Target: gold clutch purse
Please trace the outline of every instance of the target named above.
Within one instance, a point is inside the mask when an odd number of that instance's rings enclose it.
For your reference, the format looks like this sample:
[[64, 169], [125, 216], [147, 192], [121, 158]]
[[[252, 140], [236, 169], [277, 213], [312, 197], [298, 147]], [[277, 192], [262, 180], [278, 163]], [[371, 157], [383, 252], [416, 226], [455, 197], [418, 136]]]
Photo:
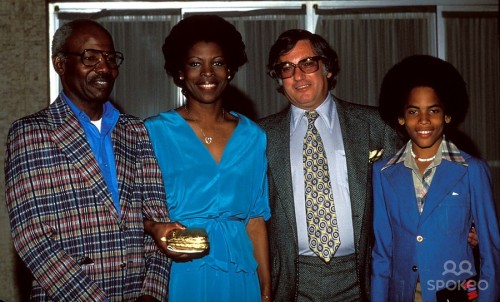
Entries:
[[199, 228], [188, 228], [184, 229], [179, 229], [169, 232], [166, 236], [160, 239], [167, 242], [167, 249], [174, 252], [185, 253], [200, 253], [204, 252], [208, 250], [209, 246], [208, 236], [205, 229]]

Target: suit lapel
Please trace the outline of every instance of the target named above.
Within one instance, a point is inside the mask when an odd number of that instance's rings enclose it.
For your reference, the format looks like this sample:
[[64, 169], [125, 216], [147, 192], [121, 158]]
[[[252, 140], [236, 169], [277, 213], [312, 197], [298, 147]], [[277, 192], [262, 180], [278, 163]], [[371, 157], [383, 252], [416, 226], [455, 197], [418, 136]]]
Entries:
[[435, 173], [425, 199], [424, 209], [421, 215], [420, 222], [423, 223], [432, 213], [439, 204], [443, 201], [447, 194], [450, 194], [457, 182], [463, 178], [467, 171], [466, 167], [462, 165], [450, 162], [446, 160], [442, 160], [440, 165], [436, 169]]
[[436, 208], [452, 190], [458, 181], [463, 178], [467, 170], [464, 166], [450, 162], [446, 160], [442, 160], [440, 165], [437, 168], [425, 200], [424, 209], [421, 215], [418, 212], [417, 204], [413, 182], [412, 172], [409, 168], [405, 167], [403, 163], [399, 163], [386, 169], [382, 172], [390, 184], [392, 189], [397, 194], [397, 202], [403, 203], [399, 207], [403, 209], [401, 212], [405, 217], [403, 218], [408, 220], [409, 224], [415, 226], [423, 224], [427, 218], [431, 215]]
[[121, 216], [122, 220], [126, 219], [127, 213], [128, 215], [129, 204], [133, 198], [132, 192], [133, 190], [130, 184], [134, 184], [137, 172], [140, 168], [137, 160], [138, 156], [137, 152], [138, 140], [136, 134], [129, 133], [131, 130], [127, 127], [126, 122], [120, 119], [113, 130], [112, 135], [113, 146], [115, 153], [115, 160], [117, 172], [118, 188], [120, 199]]
[[290, 159], [290, 110], [285, 110], [277, 116], [276, 126], [267, 132], [269, 142], [268, 147], [268, 160], [270, 168], [272, 180], [276, 187], [276, 191], [279, 196], [278, 200], [281, 204], [279, 205], [284, 211], [291, 229], [293, 230], [293, 235], [297, 237], [297, 231], [295, 211], [292, 183]]
[[103, 200], [109, 210], [117, 214], [112, 198], [103, 177], [99, 166], [87, 141], [85, 133], [78, 120], [69, 107], [62, 99], [58, 98], [49, 108], [49, 114], [48, 118], [55, 126], [52, 137], [54, 141], [67, 157], [69, 161], [78, 172], [84, 181], [87, 187], [92, 188], [95, 193], [98, 200]]
[[[354, 238], [361, 239], [361, 229], [363, 226], [363, 220], [365, 216], [367, 192], [367, 190], [371, 190], [371, 183], [367, 183], [370, 176], [369, 174], [368, 152], [369, 148], [369, 128], [365, 121], [348, 110], [341, 101], [336, 101], [337, 107], [337, 111], [339, 118], [346, 157], [348, 176], [348, 181], [351, 200], [351, 204], [354, 232]], [[358, 241], [355, 246], [359, 246], [360, 242]]]
[[400, 210], [401, 215], [405, 215], [400, 219], [404, 219], [408, 225], [417, 226], [421, 217], [418, 210], [416, 196], [413, 181], [412, 170], [404, 166], [404, 162], [401, 162], [383, 170], [382, 173], [390, 185], [390, 189], [396, 194], [396, 202], [401, 203], [397, 206]]

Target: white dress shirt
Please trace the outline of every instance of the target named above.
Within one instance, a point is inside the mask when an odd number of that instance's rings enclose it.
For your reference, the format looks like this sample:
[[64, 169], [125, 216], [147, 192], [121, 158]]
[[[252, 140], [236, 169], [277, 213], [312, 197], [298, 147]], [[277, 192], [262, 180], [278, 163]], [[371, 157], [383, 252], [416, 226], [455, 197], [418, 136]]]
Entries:
[[[322, 139], [327, 156], [329, 166], [329, 170], [336, 212], [341, 244], [335, 255], [336, 256], [344, 256], [354, 253], [354, 239], [351, 206], [348, 183], [348, 179], [346, 159], [341, 130], [335, 103], [330, 93], [325, 100], [316, 110], [320, 117], [316, 120], [315, 125]], [[303, 140], [307, 130], [307, 119], [304, 115], [306, 111], [292, 105], [291, 119], [290, 124], [290, 156], [296, 219], [298, 237], [299, 255], [315, 256], [314, 252], [308, 247], [308, 240], [306, 216], [304, 186], [303, 157], [302, 153], [303, 145]]]

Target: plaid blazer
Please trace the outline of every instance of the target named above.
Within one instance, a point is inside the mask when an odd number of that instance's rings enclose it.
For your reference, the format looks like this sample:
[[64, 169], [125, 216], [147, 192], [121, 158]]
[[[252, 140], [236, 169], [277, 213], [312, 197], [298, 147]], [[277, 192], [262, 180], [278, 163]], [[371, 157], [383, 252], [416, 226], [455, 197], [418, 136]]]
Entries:
[[168, 221], [164, 188], [160, 171], [146, 129], [140, 119], [122, 114], [112, 133], [112, 139], [115, 155], [121, 211], [121, 217], [117, 214], [112, 198], [80, 123], [69, 107], [62, 99], [58, 98], [48, 108], [14, 122], [9, 131], [5, 161], [6, 199], [15, 249], [34, 276], [31, 292], [31, 301], [101, 301], [106, 298], [112, 301], [132, 301], [142, 295], [151, 295], [162, 302], [167, 299], [169, 264], [167, 257], [157, 249], [151, 237], [144, 234], [143, 218], [147, 217], [157, 221]]

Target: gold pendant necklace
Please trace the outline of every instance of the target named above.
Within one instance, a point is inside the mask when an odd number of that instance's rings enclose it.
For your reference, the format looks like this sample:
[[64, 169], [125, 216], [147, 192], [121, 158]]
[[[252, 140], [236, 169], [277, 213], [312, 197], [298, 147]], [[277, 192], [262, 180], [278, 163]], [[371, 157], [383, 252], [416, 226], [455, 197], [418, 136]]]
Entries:
[[212, 143], [213, 139], [211, 136], [207, 136], [204, 132], [202, 128], [200, 127], [201, 132], [204, 137], [204, 140], [207, 145]]
[[[203, 129], [199, 126], [197, 127], [199, 127], [204, 138], [204, 142], [208, 145], [212, 143], [214, 137], [206, 135]], [[198, 120], [195, 120], [192, 116], [189, 110], [188, 111], [187, 102], [184, 106], [185, 109], [189, 118], [193, 121], [198, 122]], [[222, 114], [223, 120], [225, 116], [225, 112], [223, 107], [222, 110]]]

